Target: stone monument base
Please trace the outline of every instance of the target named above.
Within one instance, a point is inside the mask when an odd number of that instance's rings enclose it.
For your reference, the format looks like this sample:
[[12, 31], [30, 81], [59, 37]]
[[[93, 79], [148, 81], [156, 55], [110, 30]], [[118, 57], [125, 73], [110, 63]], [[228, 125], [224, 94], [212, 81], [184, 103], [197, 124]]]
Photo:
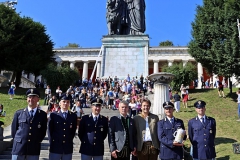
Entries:
[[110, 76], [112, 77], [116, 76], [120, 79], [126, 79], [127, 75], [129, 74], [132, 80], [132, 77], [139, 77], [142, 75], [145, 77], [149, 76], [148, 75], [148, 60], [149, 40], [149, 36], [147, 35], [111, 35], [107, 36], [103, 36], [102, 41], [103, 48], [101, 73], [101, 77], [102, 77], [106, 78]]

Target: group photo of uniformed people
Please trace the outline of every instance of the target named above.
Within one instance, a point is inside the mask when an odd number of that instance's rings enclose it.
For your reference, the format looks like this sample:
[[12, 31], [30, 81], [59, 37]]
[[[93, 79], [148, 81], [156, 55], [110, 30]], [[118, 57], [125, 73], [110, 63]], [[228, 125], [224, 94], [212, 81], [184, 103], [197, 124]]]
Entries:
[[[134, 116], [130, 116], [130, 112], [129, 102], [124, 100], [120, 100], [117, 110], [118, 114], [109, 118], [101, 114], [103, 107], [103, 100], [97, 96], [91, 99], [91, 113], [84, 115], [79, 119], [76, 113], [70, 109], [70, 101], [69, 96], [63, 94], [59, 97], [59, 101], [53, 105], [54, 111], [47, 118], [47, 113], [38, 107], [38, 103], [41, 95], [37, 89], [30, 89], [26, 92], [27, 100], [27, 107], [17, 111], [14, 115], [11, 127], [11, 132], [13, 139], [12, 156], [12, 160], [39, 160], [41, 148], [41, 143], [47, 133], [50, 146], [49, 149], [49, 160], [71, 160], [73, 156], [74, 137], [78, 137], [80, 142], [79, 154], [82, 160], [104, 160], [104, 152], [105, 139], [108, 140], [109, 151], [112, 160], [171, 160], [184, 159], [185, 152], [187, 152], [184, 148], [184, 143], [188, 138], [191, 143], [191, 155], [194, 160], [214, 160], [216, 156], [215, 146], [214, 142], [216, 134], [216, 122], [214, 118], [205, 115], [206, 109], [206, 103], [201, 100], [196, 101], [194, 105], [197, 116], [188, 121], [188, 131], [185, 130], [184, 122], [180, 119], [174, 116], [174, 105], [171, 101], [167, 101], [162, 104], [165, 114], [165, 118], [161, 119], [156, 115], [150, 112], [151, 106], [151, 102], [147, 99], [143, 99], [140, 107], [141, 112]], [[3, 106], [1, 106], [1, 112], [3, 112]], [[80, 107], [80, 102], [76, 102]]]

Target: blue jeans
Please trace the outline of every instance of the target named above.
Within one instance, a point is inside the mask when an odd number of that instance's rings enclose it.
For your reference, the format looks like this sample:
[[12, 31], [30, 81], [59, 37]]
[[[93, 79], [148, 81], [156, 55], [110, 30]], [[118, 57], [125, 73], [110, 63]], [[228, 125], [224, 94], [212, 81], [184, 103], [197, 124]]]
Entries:
[[238, 116], [240, 119], [240, 103], [238, 103]]
[[12, 160], [39, 160], [39, 155], [12, 155]]

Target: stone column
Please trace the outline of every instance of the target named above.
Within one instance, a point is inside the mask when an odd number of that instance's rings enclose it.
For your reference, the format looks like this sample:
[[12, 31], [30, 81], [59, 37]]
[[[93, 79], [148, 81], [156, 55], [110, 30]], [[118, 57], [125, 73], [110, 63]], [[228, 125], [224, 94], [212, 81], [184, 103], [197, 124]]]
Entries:
[[154, 69], [153, 73], [158, 73], [159, 71], [159, 64], [158, 66], [159, 60], [153, 60], [154, 64]]
[[148, 76], [148, 78], [152, 81], [154, 81], [154, 92], [153, 109], [153, 114], [154, 114], [158, 115], [160, 120], [164, 118], [165, 116], [164, 110], [162, 106], [162, 105], [165, 101], [169, 101], [170, 100], [169, 95], [169, 84], [172, 80], [174, 77], [174, 75], [169, 73], [163, 72], [158, 72], [160, 73], [155, 73]]
[[100, 76], [101, 70], [101, 64], [99, 60], [97, 63], [97, 66], [96, 77], [100, 77], [101, 75]]
[[75, 61], [70, 61], [70, 67], [73, 71], [75, 68]]
[[83, 61], [83, 71], [82, 76], [83, 80], [86, 78], [88, 78], [88, 63], [90, 62], [86, 61]]
[[183, 63], [183, 67], [187, 64], [188, 60], [183, 60], [182, 63]]
[[198, 63], [197, 65], [198, 71], [198, 87], [200, 90], [202, 85], [201, 78], [201, 77], [203, 73], [203, 68], [201, 64], [202, 63]]
[[173, 65], [174, 60], [168, 60], [168, 65], [169, 67]]

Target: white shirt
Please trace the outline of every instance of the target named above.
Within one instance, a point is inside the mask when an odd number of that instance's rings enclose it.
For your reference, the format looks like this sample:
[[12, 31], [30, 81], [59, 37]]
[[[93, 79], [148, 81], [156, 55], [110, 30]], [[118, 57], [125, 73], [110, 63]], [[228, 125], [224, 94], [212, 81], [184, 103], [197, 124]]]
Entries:
[[198, 117], [202, 123], [203, 123], [201, 118], [205, 119], [204, 120], [205, 123], [206, 121], [206, 116], [205, 115], [202, 117], [200, 117], [198, 114]]
[[168, 116], [167, 118], [171, 123], [171, 118], [172, 120], [173, 123], [174, 121], [174, 117], [170, 118]]
[[133, 111], [137, 109], [137, 104], [135, 103], [129, 103], [130, 108], [131, 108]]
[[62, 92], [60, 89], [56, 89], [56, 92], [60, 97]]
[[[64, 113], [65, 112], [67, 114], [68, 114], [68, 110], [66, 111], [63, 111], [61, 108], [61, 112]], [[66, 119], [68, 117], [63, 117]], [[63, 115], [64, 115], [65, 114], [63, 114]]]
[[34, 116], [37, 110], [37, 107], [33, 109], [28, 106], [28, 112], [30, 116], [31, 114], [31, 110], [33, 110], [33, 116]]
[[[81, 109], [80, 106], [74, 106], [72, 109], [72, 111], [76, 111], [77, 117], [80, 117], [80, 113]], [[75, 108], [75, 109], [74, 110], [74, 108]]]
[[94, 115], [92, 112], [93, 119], [94, 121], [96, 116], [98, 120], [99, 116], [100, 115]]
[[146, 127], [144, 139], [145, 143], [147, 141], [152, 141], [150, 130], [148, 123], [148, 115], [145, 119], [146, 123]]

